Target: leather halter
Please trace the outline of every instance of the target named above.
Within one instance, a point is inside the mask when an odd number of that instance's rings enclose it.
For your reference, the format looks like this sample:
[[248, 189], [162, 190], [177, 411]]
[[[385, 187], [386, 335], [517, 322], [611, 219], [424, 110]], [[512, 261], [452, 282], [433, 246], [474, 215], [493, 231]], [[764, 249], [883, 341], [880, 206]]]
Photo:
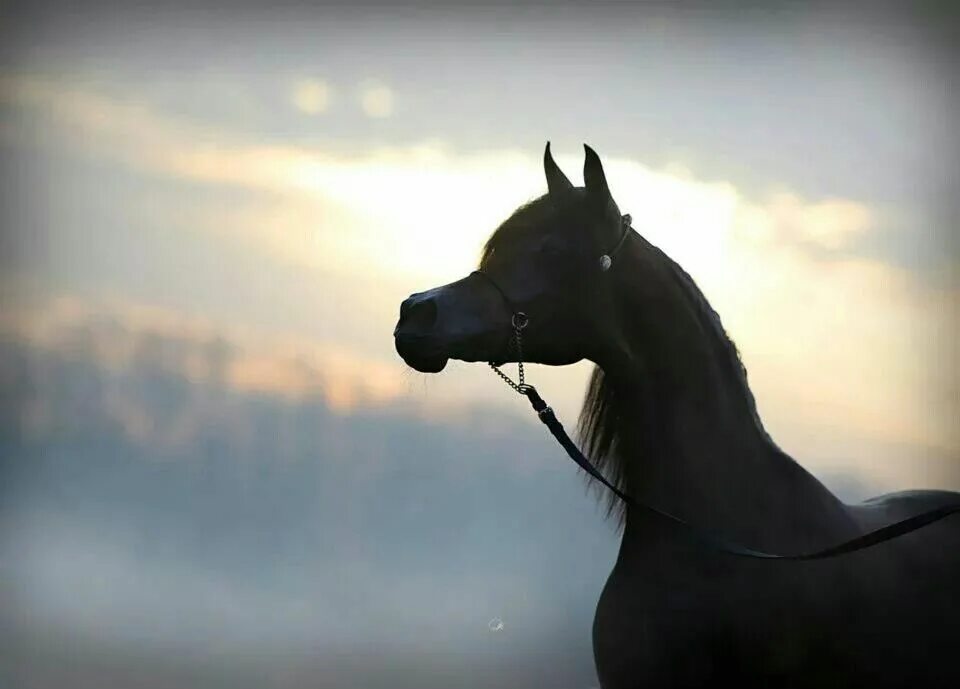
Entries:
[[[480, 275], [499, 292], [512, 315], [511, 324], [514, 330], [510, 343], [517, 353], [519, 381], [515, 382], [490, 361], [489, 366], [515, 391], [528, 398], [535, 412], [573, 461], [609, 489], [626, 504], [645, 511], [662, 521], [682, 527], [682, 531], [693, 540], [722, 553], [755, 559], [796, 561], [823, 559], [862, 550], [909, 533], [956, 513], [960, 513], [960, 504], [942, 506], [880, 528], [841, 543], [807, 553], [791, 554], [776, 554], [750, 548], [720, 537], [663, 510], [632, 498], [611, 484], [593, 464], [587, 459], [568, 435], [552, 409], [537, 392], [533, 386], [525, 383], [522, 352], [522, 332], [530, 320], [527, 314], [519, 309], [493, 278], [480, 269], [470, 274]], [[618, 243], [610, 253], [600, 256], [600, 271], [605, 272], [611, 267], [613, 258], [622, 246], [631, 227], [630, 215], [623, 215], [624, 230]]]

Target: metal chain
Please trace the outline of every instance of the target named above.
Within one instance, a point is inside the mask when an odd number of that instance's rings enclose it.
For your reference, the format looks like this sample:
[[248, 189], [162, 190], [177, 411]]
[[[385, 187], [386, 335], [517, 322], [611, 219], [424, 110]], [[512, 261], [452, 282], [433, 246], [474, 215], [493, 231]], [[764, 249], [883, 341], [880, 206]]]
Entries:
[[489, 361], [488, 364], [497, 375], [514, 390], [521, 395], [525, 394], [528, 387], [525, 383], [521, 332], [526, 326], [528, 322], [527, 316], [522, 312], [518, 312], [513, 315], [512, 322], [514, 329], [514, 333], [510, 341], [510, 345], [516, 350], [518, 362], [518, 376], [519, 382], [514, 381], [496, 365]]

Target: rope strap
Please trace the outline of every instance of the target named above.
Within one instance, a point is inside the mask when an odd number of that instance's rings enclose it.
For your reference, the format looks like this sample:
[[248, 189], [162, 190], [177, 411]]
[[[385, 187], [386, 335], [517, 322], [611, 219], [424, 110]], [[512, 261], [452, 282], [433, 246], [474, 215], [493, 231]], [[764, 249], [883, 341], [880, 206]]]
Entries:
[[[695, 540], [720, 552], [749, 558], [769, 560], [812, 560], [828, 558], [865, 549], [921, 528], [960, 511], [960, 504], [943, 506], [878, 529], [845, 542], [813, 552], [797, 554], [773, 554], [753, 549], [727, 541], [690, 524], [682, 519], [652, 506], [634, 500], [609, 483], [594, 465], [588, 461], [569, 437], [552, 410], [532, 386], [525, 383], [522, 344], [522, 332], [529, 322], [527, 315], [514, 307], [511, 301], [495, 280], [481, 270], [473, 272], [495, 287], [513, 313], [511, 321], [513, 329], [510, 345], [516, 352], [518, 365], [518, 381], [514, 381], [492, 362], [488, 364], [494, 372], [515, 391], [527, 397], [538, 416], [567, 453], [579, 466], [604, 485], [627, 504], [646, 511], [669, 523], [683, 527], [683, 531]], [[606, 271], [611, 265], [611, 258], [621, 246], [630, 228], [630, 216], [623, 216], [625, 228], [620, 241], [611, 254], [602, 256], [601, 270]]]
[[960, 513], [960, 504], [943, 506], [878, 529], [845, 542], [816, 551], [798, 554], [774, 554], [752, 549], [724, 540], [704, 531], [673, 515], [654, 507], [634, 500], [609, 483], [594, 465], [587, 460], [570, 438], [552, 410], [532, 385], [524, 385], [519, 391], [527, 397], [538, 416], [569, 455], [577, 464], [629, 505], [643, 509], [670, 523], [684, 527], [685, 532], [696, 540], [714, 549], [729, 554], [756, 559], [797, 561], [824, 559], [865, 549], [921, 528], [956, 513]]

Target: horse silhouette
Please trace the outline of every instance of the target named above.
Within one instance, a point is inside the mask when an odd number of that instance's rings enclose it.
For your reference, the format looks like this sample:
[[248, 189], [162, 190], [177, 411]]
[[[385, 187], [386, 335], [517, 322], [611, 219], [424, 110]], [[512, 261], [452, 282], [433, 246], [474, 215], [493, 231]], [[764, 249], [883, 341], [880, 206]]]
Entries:
[[[480, 273], [409, 297], [402, 303], [395, 333], [396, 350], [408, 365], [422, 372], [440, 372], [450, 358], [499, 364], [517, 360], [511, 307], [530, 316], [523, 333], [523, 361], [562, 366], [586, 359], [596, 364], [580, 417], [579, 430], [584, 453], [618, 490], [638, 500], [654, 504], [736, 542], [775, 552], [810, 552], [921, 512], [960, 502], [960, 493], [920, 489], [881, 496], [847, 506], [775, 444], [761, 423], [738, 351], [696, 284], [680, 266], [634, 231], [627, 232], [596, 152], [585, 145], [584, 187], [574, 187], [551, 157], [549, 142], [543, 155], [548, 193], [518, 208], [490, 237], [481, 256]], [[618, 557], [599, 599], [593, 625], [593, 647], [598, 676], [604, 689], [720, 685], [779, 687], [871, 686], [960, 687], [960, 544], [960, 518], [947, 519], [868, 549], [830, 559], [797, 562], [742, 559], [700, 546], [675, 527], [618, 501], [611, 493], [608, 513], [616, 515], [623, 536]]]

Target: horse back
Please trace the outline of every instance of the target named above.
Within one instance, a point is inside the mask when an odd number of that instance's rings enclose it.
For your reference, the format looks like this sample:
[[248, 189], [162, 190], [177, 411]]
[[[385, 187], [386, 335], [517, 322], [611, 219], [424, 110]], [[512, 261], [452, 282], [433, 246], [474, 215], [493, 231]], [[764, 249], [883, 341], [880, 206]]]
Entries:
[[[960, 513], [955, 513], [939, 521], [874, 548], [888, 554], [898, 563], [898, 585], [915, 587], [922, 585], [948, 587], [955, 594], [960, 577]], [[951, 505], [960, 505], [960, 493], [942, 490], [909, 490], [877, 496], [855, 505], [848, 506], [850, 513], [863, 531], [870, 531], [928, 511]], [[958, 601], [960, 606], [960, 596], [955, 595]]]
[[863, 528], [870, 529], [877, 528], [889, 522], [907, 518], [919, 513], [949, 505], [960, 504], [960, 493], [946, 490], [907, 490], [873, 497], [855, 505], [847, 505], [850, 512]]

